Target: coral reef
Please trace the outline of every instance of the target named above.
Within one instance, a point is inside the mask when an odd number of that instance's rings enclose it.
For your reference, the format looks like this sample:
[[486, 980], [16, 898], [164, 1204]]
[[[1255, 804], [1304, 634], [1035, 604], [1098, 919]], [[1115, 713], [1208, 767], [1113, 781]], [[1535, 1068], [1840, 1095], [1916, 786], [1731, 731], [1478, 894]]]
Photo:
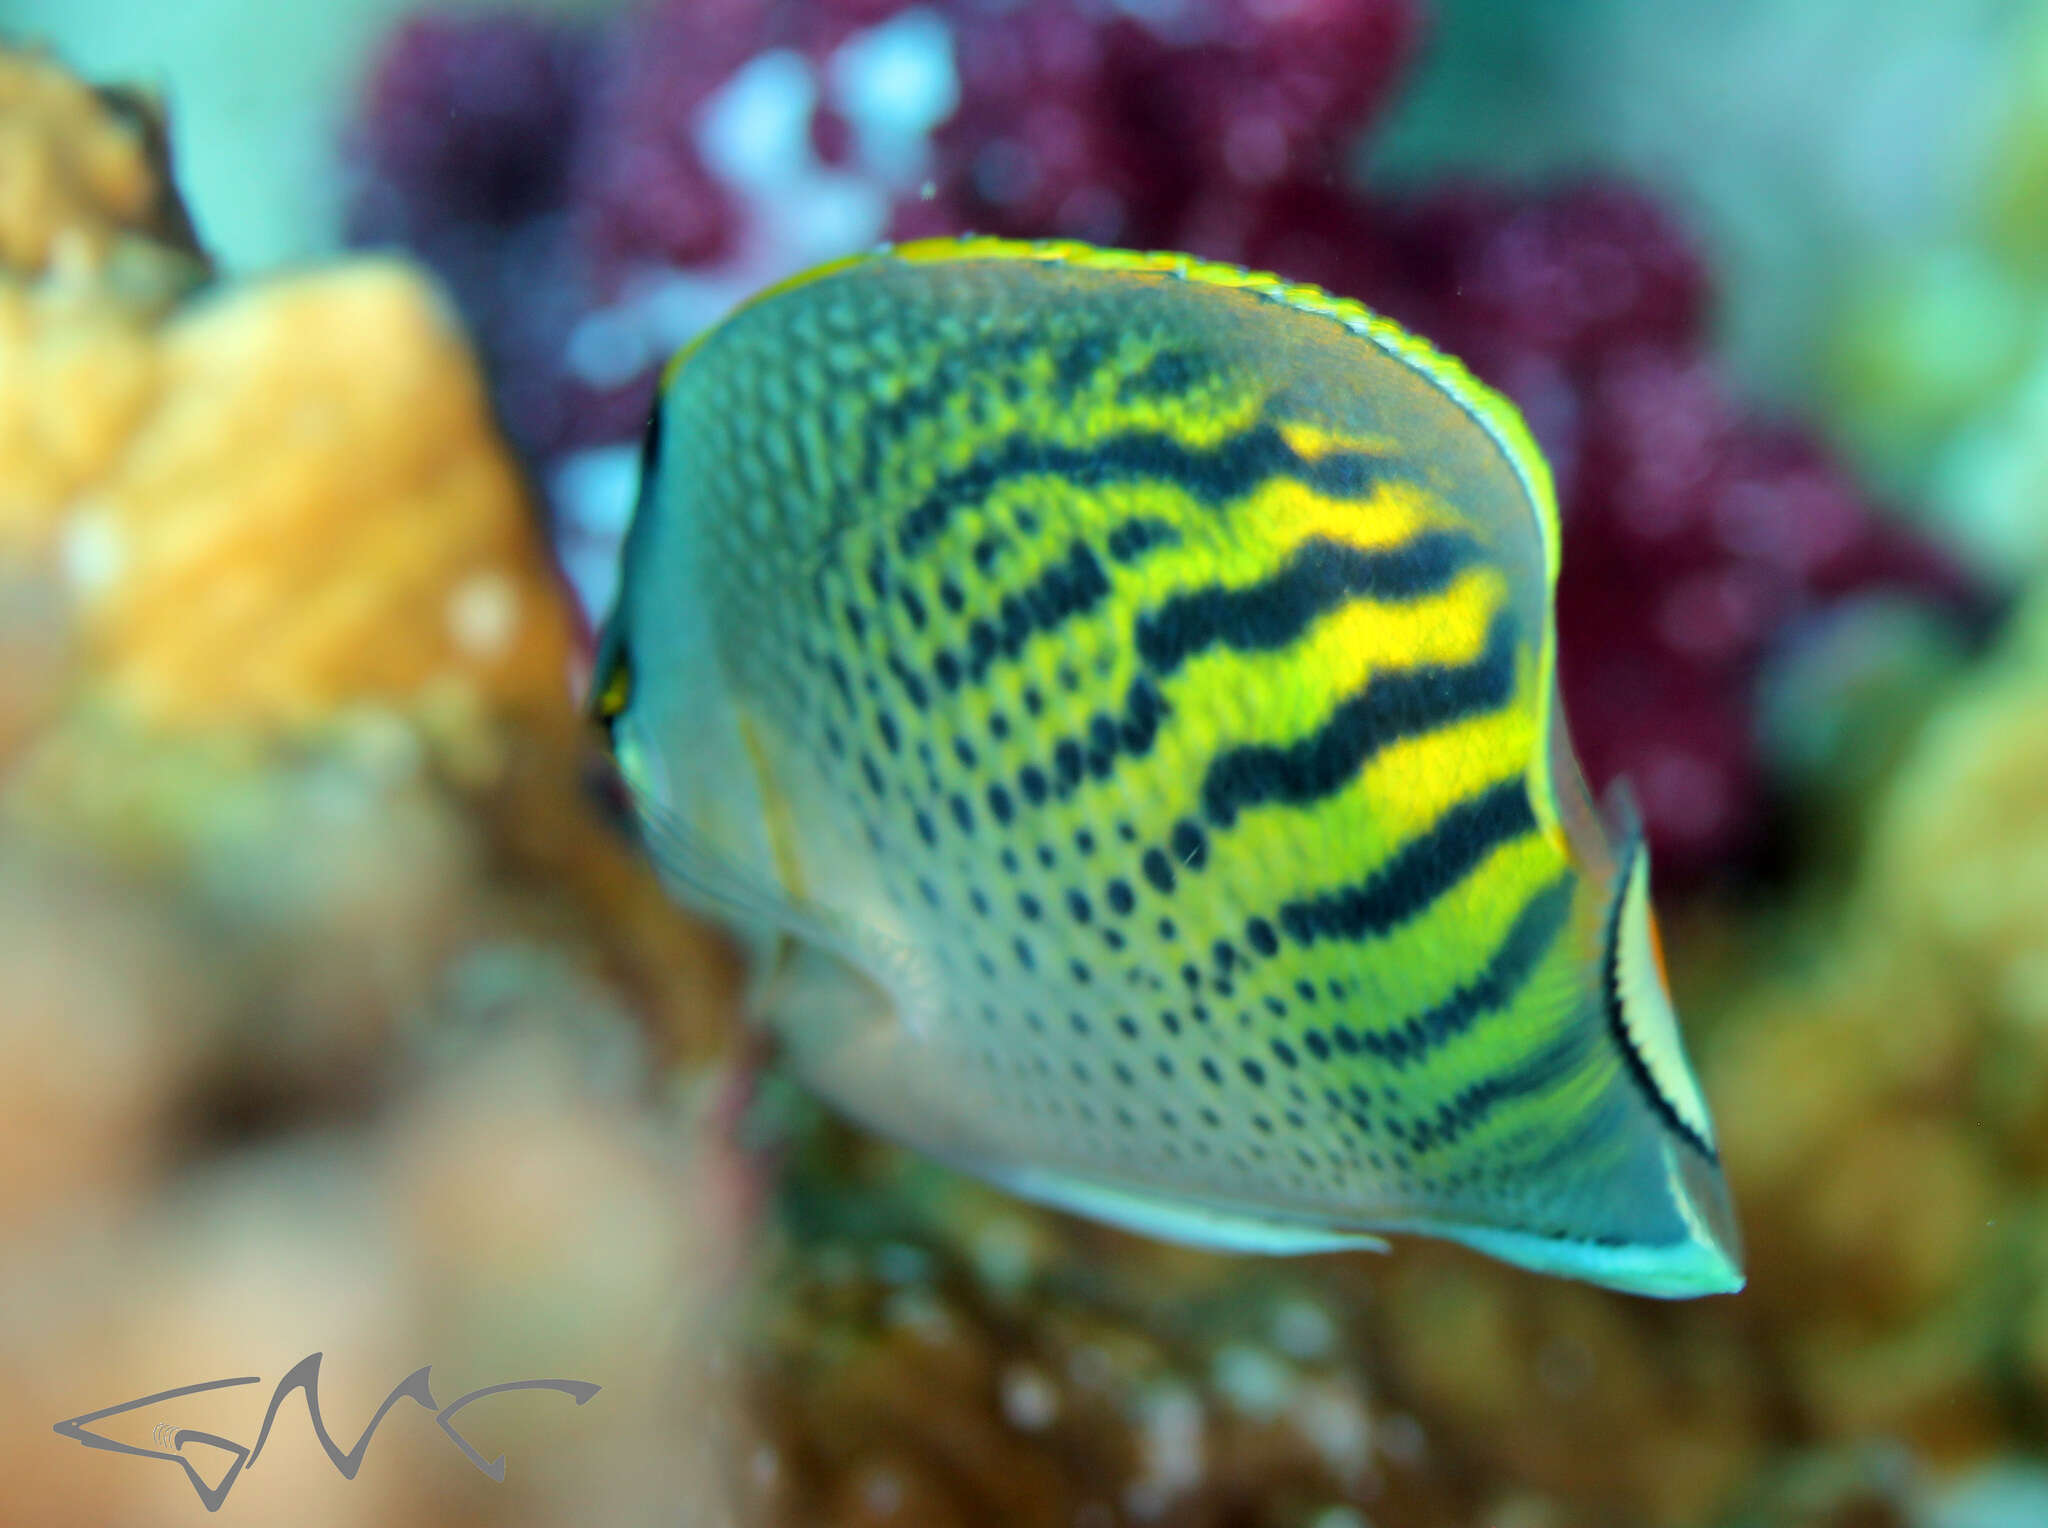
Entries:
[[[1042, 1212], [836, 1126], [771, 1072], [749, 1094], [730, 956], [665, 901], [608, 816], [574, 712], [576, 618], [476, 370], [433, 284], [390, 258], [208, 288], [150, 131], [46, 64], [0, 53], [0, 152], [49, 190], [0, 215], [0, 1155], [15, 1165], [0, 1193], [0, 1455], [15, 1516], [44, 1523], [156, 1519], [186, 1486], [166, 1464], [92, 1454], [49, 1430], [56, 1418], [226, 1373], [276, 1377], [316, 1347], [328, 1354], [323, 1406], [343, 1439], [420, 1363], [448, 1390], [554, 1373], [604, 1385], [589, 1405], [492, 1410], [505, 1483], [476, 1474], [409, 1408], [395, 1410], [351, 1481], [300, 1431], [238, 1482], [230, 1511], [337, 1522], [1155, 1523], [1273, 1528], [2014, 1528], [2040, 1516], [2039, 1418], [2048, 1412], [2048, 863], [2048, 595], [2036, 587], [1988, 660], [1971, 661], [1929, 611], [1960, 586], [1918, 547], [1891, 536], [1809, 438], [1744, 414], [1704, 357], [1700, 263], [1654, 207], [1616, 187], [1372, 200], [1319, 184], [1283, 130], [1273, 178], [1195, 197], [1218, 248], [1357, 289], [1459, 348], [1522, 400], [1559, 463], [1575, 557], [1651, 596], [1634, 615], [1567, 592], [1578, 662], [1635, 642], [1685, 680], [1714, 764], [1761, 663], [1809, 622], [1907, 617], [1876, 678], [1809, 640], [1785, 693], [1913, 694], [1925, 723], [1880, 734], [1859, 701], [1834, 714], [1896, 762], [1857, 779], [1867, 822], [1840, 828], [1845, 879], [1739, 915], [1707, 901], [1673, 921], [1670, 953], [1749, 1239], [1749, 1293], [1675, 1308], [1521, 1274], [1445, 1246], [1292, 1262], [1195, 1255]], [[586, 226], [621, 67], [598, 42], [523, 24], [497, 64], [462, 23], [424, 23], [386, 74], [398, 162], [419, 164], [445, 91], [519, 134], [574, 127], [535, 191], [496, 129], [431, 150], [500, 179], [419, 246], [469, 250], [455, 278], [472, 320], [495, 255], [530, 246], [548, 283], [513, 308], [567, 346], [527, 379], [572, 439], [595, 443], [651, 347], [802, 242], [753, 223], [768, 200], [718, 149], [703, 160], [743, 218], [701, 285], [603, 267], [647, 257], [684, 224]], [[703, 64], [720, 111], [770, 110], [792, 57], [826, 87], [793, 118], [809, 184], [847, 191], [892, 139], [831, 61], [931, 35], [892, 3], [759, 9], [734, 2], [733, 61]], [[965, 138], [872, 179], [933, 182], [933, 201], [978, 193]], [[253, 1437], [264, 1397], [237, 1411], [135, 1414], [131, 1441], [162, 1420]], [[559, 389], [564, 359], [618, 343], [611, 388]], [[1231, 60], [1217, 45], [1152, 35], [1134, 56]], [[1278, 114], [1364, 109], [1301, 85]], [[1345, 8], [1243, 6], [1275, 28]], [[413, 189], [379, 216], [426, 219], [432, 194]], [[491, 106], [493, 69], [532, 83]], [[1785, 757], [1827, 758], [1794, 727]], [[894, 190], [856, 209], [882, 227]]]
[[593, 302], [573, 258], [577, 235], [563, 210], [597, 79], [592, 41], [567, 25], [513, 15], [485, 22], [430, 15], [408, 22], [394, 34], [371, 81], [354, 151], [379, 171], [358, 190], [348, 214], [349, 232], [359, 243], [403, 245], [431, 264], [461, 306], [497, 385], [497, 406], [511, 432], [535, 454], [546, 457], [574, 439], [566, 432], [571, 410], [582, 400], [561, 368], [572, 320]]
[[985, 15], [961, 6], [955, 47], [961, 106], [936, 132], [933, 194], [899, 210], [899, 233], [981, 231], [1020, 237], [1068, 236], [1099, 243], [1214, 251], [1246, 200], [1278, 188], [1326, 185], [1340, 172], [1348, 142], [1384, 102], [1416, 39], [1421, 16], [1414, 0], [1314, 0], [1292, 6], [1209, 0], [1157, 29], [1066, 1]]
[[[310, 1350], [327, 1350], [327, 1414], [367, 1418], [387, 1388], [430, 1360], [440, 1389], [586, 1371], [609, 1389], [607, 1426], [577, 1426], [542, 1408], [493, 1413], [519, 1485], [508, 1494], [401, 1423], [359, 1479], [343, 1480], [307, 1436], [274, 1445], [235, 1487], [232, 1511], [339, 1522], [612, 1520], [709, 1499], [719, 1477], [673, 1438], [721, 1438], [717, 1387], [693, 1353], [753, 1217], [752, 1179], [704, 1104], [653, 1082], [656, 1060], [718, 1056], [731, 1039], [732, 972], [719, 944], [675, 917], [590, 790], [572, 693], [573, 624], [471, 359], [439, 296], [415, 269], [372, 260], [254, 285], [190, 290], [199, 264], [150, 137], [126, 97], [94, 95], [43, 61], [0, 52], [8, 241], [0, 282], [0, 1136], [0, 1367], [10, 1514], [45, 1522], [160, 1518], [187, 1488], [175, 1467], [89, 1452], [50, 1431], [53, 1421], [175, 1386], [255, 1371], [274, 1383]], [[253, 1439], [263, 1411], [249, 1404], [160, 1409], [106, 1426], [140, 1446], [160, 1422]], [[218, 1480], [227, 1459], [195, 1447], [200, 1473]]]
[[[1827, 952], [1811, 972], [1764, 983], [1729, 1015], [1706, 1059], [1707, 1080], [1720, 1102], [1735, 1187], [1759, 1243], [1777, 1254], [1758, 1266], [1754, 1302], [1787, 1327], [1788, 1378], [1807, 1413], [1830, 1432], [1913, 1436], [1932, 1452], [1973, 1452], [2048, 1404], [2041, 1266], [2048, 1212], [2043, 1186], [2048, 1090], [2048, 802], [2039, 765], [2048, 709], [2048, 602], [2035, 594], [1996, 659], [1948, 697], [1898, 771], [1870, 822], [1865, 863]], [[1811, 1293], [1822, 1286], [1837, 1293], [1820, 1312]]]
[[[760, 1415], [773, 1419], [751, 1505], [768, 1522], [1055, 1523], [1356, 1523], [1361, 1508], [1389, 1528], [1420, 1528], [1463, 1520], [1468, 1490], [1420, 1445], [1420, 1425], [1375, 1394], [1342, 1307], [1282, 1267], [1167, 1253], [1122, 1237], [1064, 1227], [957, 1185], [925, 1207], [937, 1220], [904, 1215], [887, 1183], [834, 1172], [838, 1225], [804, 1224], [804, 1258], [782, 1262], [758, 1301], [766, 1310], [750, 1391]], [[845, 1224], [845, 1205], [897, 1204], [898, 1214], [863, 1227]]]

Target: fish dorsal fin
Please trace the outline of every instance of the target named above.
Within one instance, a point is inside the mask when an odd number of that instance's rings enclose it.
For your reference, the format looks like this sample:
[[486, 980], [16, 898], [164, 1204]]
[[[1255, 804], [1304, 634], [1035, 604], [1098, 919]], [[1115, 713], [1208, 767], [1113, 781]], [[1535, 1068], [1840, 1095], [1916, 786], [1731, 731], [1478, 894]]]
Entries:
[[1566, 850], [1596, 884], [1608, 884], [1618, 876], [1620, 867], [1615, 856], [1632, 831], [1636, 816], [1624, 782], [1608, 792], [1604, 807], [1596, 803], [1571, 739], [1560, 691], [1553, 674], [1545, 716], [1543, 745], [1532, 770], [1531, 801], [1544, 828], [1560, 833]]
[[[1475, 376], [1460, 360], [1362, 303], [1277, 274], [1171, 252], [1107, 248], [1070, 240], [1023, 240], [971, 235], [885, 244], [801, 271], [750, 296], [672, 355], [661, 375], [664, 399], [714, 337], [742, 315], [844, 278], [895, 266], [985, 265], [1040, 266], [1232, 292], [1298, 314], [1328, 321], [1419, 379], [1463, 414], [1496, 451], [1519, 486], [1537, 546], [1537, 570], [1545, 600], [1555, 586], [1561, 559], [1561, 527], [1552, 473], [1525, 420], [1511, 401]], [[1543, 639], [1538, 663], [1546, 680], [1552, 666], [1554, 641]]]
[[[922, 239], [884, 248], [877, 255], [915, 263], [987, 260], [1023, 261], [1175, 278], [1196, 285], [1240, 290], [1288, 308], [1329, 318], [1428, 379], [1463, 409], [1477, 427], [1491, 438], [1523, 485], [1542, 545], [1545, 586], [1554, 586], [1560, 559], [1560, 528], [1551, 473], [1524, 420], [1511, 403], [1476, 378], [1463, 363], [1361, 303], [1273, 274], [1168, 251], [1150, 252], [1104, 248], [1070, 240], [1014, 240], [989, 236]], [[830, 274], [844, 266], [831, 266], [817, 274]]]
[[1630, 854], [1638, 849], [1647, 850], [1642, 813], [1631, 781], [1624, 776], [1615, 778], [1602, 794], [1600, 802], [1601, 819], [1625, 867]]

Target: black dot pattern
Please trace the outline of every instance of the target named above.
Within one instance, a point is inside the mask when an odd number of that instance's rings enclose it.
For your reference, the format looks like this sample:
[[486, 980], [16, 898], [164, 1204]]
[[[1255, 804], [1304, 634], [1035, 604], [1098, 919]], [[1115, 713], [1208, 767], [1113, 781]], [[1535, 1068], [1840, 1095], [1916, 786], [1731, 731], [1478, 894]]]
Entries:
[[[1256, 688], [1220, 693], [1217, 659], [1278, 662], [1348, 600], [1451, 600], [1480, 543], [1459, 532], [1343, 544], [1333, 505], [1368, 516], [1396, 457], [1298, 443], [1278, 394], [1208, 345], [1129, 321], [1108, 327], [989, 301], [921, 310], [898, 294], [882, 304], [802, 305], [803, 324], [762, 352], [699, 353], [681, 377], [719, 367], [719, 404], [693, 415], [694, 490], [731, 522], [730, 577], [759, 582], [745, 649], [777, 654], [730, 678], [761, 730], [778, 811], [764, 832], [778, 867], [796, 865], [809, 895], [906, 958], [898, 994], [921, 1048], [916, 1087], [941, 1091], [1005, 1153], [1058, 1169], [1178, 1185], [1247, 1205], [1484, 1204], [1493, 1224], [1533, 1223], [1555, 1194], [1526, 1171], [1533, 1154], [1499, 1123], [1588, 1062], [1591, 1039], [1566, 1023], [1503, 1039], [1500, 1023], [1562, 935], [1577, 880], [1533, 854], [1497, 870], [1536, 831], [1518, 759], [1436, 822], [1400, 840], [1327, 808], [1407, 740], [1525, 700], [1511, 660], [1532, 634], [1507, 605], [1449, 607], [1475, 630], [1470, 656], [1452, 654], [1316, 704], [1301, 702], [1278, 733]], [[1213, 555], [1251, 495], [1278, 486], [1318, 498], [1315, 538]], [[831, 521], [792, 579], [771, 548], [819, 515]], [[1035, 434], [1020, 434], [1018, 419], [1071, 421]], [[1174, 423], [1201, 400], [1199, 436]]]

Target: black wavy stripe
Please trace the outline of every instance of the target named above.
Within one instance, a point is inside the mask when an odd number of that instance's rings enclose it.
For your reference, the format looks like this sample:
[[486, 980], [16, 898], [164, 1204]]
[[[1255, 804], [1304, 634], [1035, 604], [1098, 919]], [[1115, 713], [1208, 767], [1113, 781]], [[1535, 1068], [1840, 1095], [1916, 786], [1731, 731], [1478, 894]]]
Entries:
[[1134, 634], [1141, 657], [1162, 672], [1170, 672], [1191, 657], [1219, 643], [1235, 651], [1275, 650], [1293, 643], [1318, 617], [1357, 598], [1389, 603], [1417, 600], [1443, 591], [1457, 574], [1480, 557], [1482, 548], [1463, 532], [1431, 531], [1389, 548], [1364, 548], [1321, 537], [1306, 540], [1273, 577], [1240, 589], [1209, 587], [1180, 594], [1138, 618]]
[[1295, 481], [1329, 498], [1360, 499], [1382, 469], [1378, 459], [1361, 453], [1337, 452], [1310, 460], [1294, 449], [1276, 427], [1261, 422], [1209, 448], [1192, 448], [1164, 431], [1130, 431], [1081, 449], [1022, 433], [1009, 436], [963, 468], [942, 479], [897, 525], [898, 553], [912, 557], [942, 532], [956, 511], [981, 503], [1005, 482], [1032, 474], [1058, 476], [1085, 490], [1112, 483], [1155, 480], [1173, 483], [1207, 508], [1215, 508], [1236, 500], [1261, 483], [1277, 477]]
[[1367, 759], [1390, 744], [1505, 705], [1513, 690], [1515, 622], [1504, 610], [1494, 617], [1483, 653], [1463, 666], [1431, 664], [1374, 675], [1361, 690], [1341, 703], [1315, 734], [1286, 745], [1247, 745], [1218, 754], [1205, 772], [1201, 796], [1206, 814], [1218, 827], [1228, 827], [1242, 809], [1269, 801], [1302, 807], [1329, 795], [1354, 778]]
[[1409, 842], [1365, 882], [1283, 904], [1276, 919], [1286, 934], [1300, 944], [1312, 944], [1319, 939], [1358, 941], [1381, 936], [1421, 913], [1447, 890], [1471, 873], [1494, 849], [1533, 830], [1536, 824], [1523, 777], [1514, 776], [1447, 809], [1430, 829]]
[[1090, 329], [1069, 341], [1056, 355], [1054, 367], [1054, 386], [1062, 396], [1069, 399], [1089, 383], [1115, 353], [1118, 342], [1114, 336], [1100, 329]]
[[1151, 356], [1141, 368], [1120, 379], [1116, 402], [1124, 406], [1182, 396], [1215, 374], [1214, 358], [1202, 351], [1185, 349], [1162, 349]]
[[1339, 1047], [1346, 1052], [1360, 1051], [1401, 1067], [1468, 1030], [1482, 1015], [1507, 1008], [1557, 939], [1568, 918], [1576, 875], [1569, 869], [1532, 895], [1523, 905], [1483, 971], [1474, 980], [1457, 988], [1449, 997], [1398, 1024], [1379, 1030], [1335, 1035]]
[[893, 400], [874, 404], [860, 421], [861, 461], [858, 485], [863, 498], [873, 495], [881, 479], [883, 464], [900, 451], [905, 437], [976, 386], [992, 389], [1017, 386], [1018, 368], [1041, 347], [1041, 338], [1032, 330], [992, 330], [976, 337], [971, 353], [937, 356], [925, 373]]
[[1045, 567], [1030, 584], [1001, 598], [994, 620], [979, 618], [970, 623], [966, 671], [969, 681], [980, 684], [997, 657], [1016, 658], [1031, 635], [1051, 632], [1070, 619], [1087, 613], [1109, 594], [1111, 585], [1096, 555], [1086, 543], [1076, 541], [1064, 556]]
[[1145, 553], [1156, 548], [1178, 545], [1182, 539], [1178, 528], [1167, 520], [1152, 516], [1135, 516], [1113, 527], [1106, 538], [1106, 547], [1112, 559], [1120, 563], [1134, 562]]
[[1546, 1092], [1582, 1065], [1588, 1056], [1590, 1031], [1584, 1025], [1571, 1025], [1531, 1057], [1510, 1070], [1477, 1080], [1439, 1107], [1434, 1115], [1403, 1122], [1388, 1121], [1388, 1132], [1417, 1157], [1431, 1150], [1452, 1144], [1483, 1122], [1498, 1104]]

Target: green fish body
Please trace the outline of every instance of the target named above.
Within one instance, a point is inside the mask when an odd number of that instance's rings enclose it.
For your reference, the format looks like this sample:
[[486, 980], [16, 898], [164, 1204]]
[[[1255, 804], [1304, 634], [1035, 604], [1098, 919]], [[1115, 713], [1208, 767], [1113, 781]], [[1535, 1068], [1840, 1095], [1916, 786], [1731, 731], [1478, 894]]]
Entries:
[[1447, 1237], [1532, 1268], [1664, 1297], [1739, 1289], [1741, 1256], [1707, 1109], [1682, 1046], [1658, 955], [1641, 833], [1595, 813], [1562, 723], [1553, 671], [1558, 519], [1547, 469], [1515, 411], [1449, 359], [1352, 302], [1230, 267], [1067, 244], [929, 240], [836, 263], [760, 295], [681, 354], [666, 373], [594, 691], [647, 838], [679, 894], [751, 939], [759, 955], [754, 1003], [808, 1083], [866, 1125], [1040, 1200], [1194, 1244], [1283, 1252], [1362, 1245], [1388, 1230]]

